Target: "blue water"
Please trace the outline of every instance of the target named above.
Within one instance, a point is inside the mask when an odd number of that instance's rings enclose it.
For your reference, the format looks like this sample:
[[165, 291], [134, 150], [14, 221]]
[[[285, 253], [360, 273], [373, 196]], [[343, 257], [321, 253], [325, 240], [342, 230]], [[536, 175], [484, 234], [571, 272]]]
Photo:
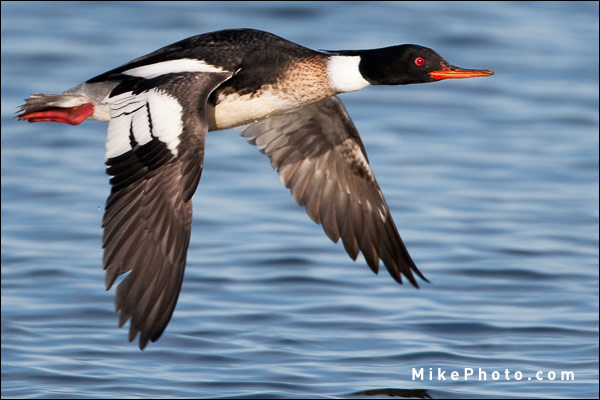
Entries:
[[[243, 3], [2, 3], [1, 209], [2, 278], [2, 398], [269, 397], [598, 398], [598, 3], [432, 3], [295, 3], [291, 2]], [[420, 289], [398, 285], [384, 272], [373, 276], [362, 258], [352, 263], [341, 244], [333, 244], [293, 201], [262, 154], [231, 130], [209, 134], [204, 171], [194, 202], [193, 231], [185, 279], [175, 314], [162, 338], [141, 352], [135, 343], [127, 343], [127, 329], [118, 329], [112, 291], [105, 292], [101, 247], [101, 220], [109, 186], [103, 163], [106, 124], [93, 121], [75, 127], [51, 123], [29, 124], [14, 119], [16, 109], [30, 93], [56, 93], [145, 53], [193, 34], [233, 27], [251, 27], [269, 31], [316, 49], [371, 48], [413, 42], [434, 48], [454, 65], [495, 70], [495, 77], [397, 87], [371, 87], [341, 96], [361, 133], [375, 173], [411, 255], [431, 282]], [[413, 379], [412, 371], [423, 368], [423, 379]], [[560, 380], [564, 371], [572, 371], [574, 380]], [[447, 379], [437, 380], [438, 367]], [[464, 381], [469, 367], [475, 375]], [[488, 379], [478, 379], [480, 367]]]

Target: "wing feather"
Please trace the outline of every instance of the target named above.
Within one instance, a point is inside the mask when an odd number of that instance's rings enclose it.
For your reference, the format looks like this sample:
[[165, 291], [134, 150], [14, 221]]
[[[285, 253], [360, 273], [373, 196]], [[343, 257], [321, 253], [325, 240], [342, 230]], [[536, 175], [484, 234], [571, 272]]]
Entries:
[[364, 147], [356, 130], [341, 102], [337, 97], [333, 97], [246, 126], [241, 134], [268, 156], [272, 166], [277, 170], [282, 184], [289, 188], [295, 201], [304, 208], [311, 219], [322, 226], [328, 237], [336, 243], [341, 237], [345, 250], [354, 261], [361, 251], [370, 268], [377, 274], [381, 260], [395, 280], [402, 284], [402, 274], [417, 288], [413, 272], [426, 281], [408, 253], [399, 235], [382, 193], [370, 168]]
[[173, 313], [181, 287], [191, 231], [192, 211], [191, 198], [199, 181], [203, 164], [204, 140], [208, 127], [205, 114], [206, 101], [210, 93], [222, 82], [230, 77], [232, 73], [191, 73], [187, 72], [156, 77], [151, 79], [127, 78], [107, 97], [111, 115], [107, 139], [107, 172], [111, 177], [112, 190], [106, 204], [103, 226], [104, 267], [106, 271], [106, 284], [108, 290], [120, 275], [129, 272], [117, 288], [115, 299], [116, 310], [120, 312], [119, 327], [130, 321], [129, 340], [133, 341], [139, 332], [141, 350], [150, 341], [156, 341], [165, 329]]

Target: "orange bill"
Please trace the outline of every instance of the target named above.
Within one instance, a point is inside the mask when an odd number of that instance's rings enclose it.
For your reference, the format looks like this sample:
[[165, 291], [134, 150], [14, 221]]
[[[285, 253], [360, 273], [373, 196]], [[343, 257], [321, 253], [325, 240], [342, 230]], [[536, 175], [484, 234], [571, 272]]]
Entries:
[[490, 76], [494, 74], [494, 72], [490, 70], [466, 69], [453, 66], [449, 65], [444, 65], [442, 70], [434, 71], [430, 72], [429, 74], [432, 78], [440, 80], [443, 79], [455, 79], [468, 78]]

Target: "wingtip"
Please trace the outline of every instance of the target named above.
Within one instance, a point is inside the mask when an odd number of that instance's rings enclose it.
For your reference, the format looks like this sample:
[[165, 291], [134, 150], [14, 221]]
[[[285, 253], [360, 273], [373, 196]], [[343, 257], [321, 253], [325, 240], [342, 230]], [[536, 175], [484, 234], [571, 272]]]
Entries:
[[431, 283], [418, 269], [414, 264], [408, 269], [408, 273], [405, 273], [405, 275], [413, 286], [417, 289], [420, 289], [420, 287], [413, 273], [413, 272], [417, 274], [417, 276], [427, 283]]
[[148, 338], [145, 338], [144, 340], [143, 334], [141, 338], [140, 336], [139, 344], [139, 348], [142, 352], [145, 349], [148, 343]]
[[[432, 283], [420, 272], [420, 270], [415, 266], [417, 265], [413, 265], [412, 270], [413, 271], [424, 281], [430, 284]], [[417, 287], [418, 289], [418, 286]]]

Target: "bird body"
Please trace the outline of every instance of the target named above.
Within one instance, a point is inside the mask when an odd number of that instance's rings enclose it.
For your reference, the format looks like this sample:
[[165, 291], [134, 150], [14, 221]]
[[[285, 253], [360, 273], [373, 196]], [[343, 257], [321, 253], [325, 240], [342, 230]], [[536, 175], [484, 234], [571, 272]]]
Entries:
[[364, 147], [356, 130], [337, 94], [361, 89], [372, 84], [396, 85], [492, 75], [489, 70], [467, 70], [451, 66], [431, 49], [415, 45], [403, 45], [371, 50], [314, 51], [269, 33], [250, 29], [233, 29], [197, 35], [162, 48], [95, 77], [58, 95], [33, 94], [21, 108], [20, 118], [31, 122], [52, 121], [76, 125], [89, 118], [107, 122], [106, 163], [112, 189], [106, 204], [103, 226], [104, 265], [108, 290], [119, 275], [130, 272], [118, 286], [115, 300], [121, 326], [130, 319], [130, 342], [140, 333], [140, 349], [159, 338], [170, 320], [180, 291], [190, 237], [192, 214], [191, 199], [199, 182], [203, 164], [205, 135], [208, 131], [237, 127], [248, 141], [268, 156], [281, 181], [313, 220], [321, 225], [329, 238], [336, 242], [341, 238], [347, 253], [355, 260], [361, 251], [369, 267], [377, 273], [380, 259], [395, 280], [402, 284], [402, 275], [418, 288], [414, 274], [426, 280], [412, 260], [398, 233], [382, 193], [370, 168]]

